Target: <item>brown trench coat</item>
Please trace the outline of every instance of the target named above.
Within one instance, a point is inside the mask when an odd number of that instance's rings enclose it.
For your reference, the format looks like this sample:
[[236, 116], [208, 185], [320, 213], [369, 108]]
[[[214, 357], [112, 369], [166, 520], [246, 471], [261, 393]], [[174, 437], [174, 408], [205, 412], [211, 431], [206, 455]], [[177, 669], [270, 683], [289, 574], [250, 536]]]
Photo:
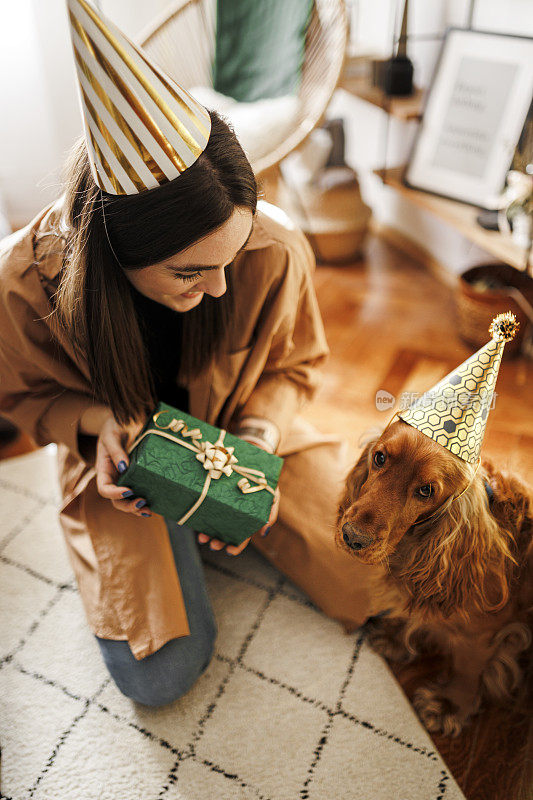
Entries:
[[[305, 238], [277, 208], [261, 202], [250, 241], [233, 266], [237, 301], [250, 309], [247, 322], [227, 352], [189, 384], [190, 414], [230, 430], [240, 415], [251, 414], [273, 419], [282, 433], [277, 453], [286, 458], [280, 480], [281, 500], [278, 520], [266, 538], [254, 537], [253, 544], [281, 571], [300, 586], [323, 611], [343, 623], [347, 631], [360, 626], [371, 612], [368, 585], [373, 568], [360, 565], [335, 546], [333, 529], [337, 498], [349, 466], [347, 445], [339, 438], [322, 435], [298, 414], [299, 408], [315, 393], [328, 348], [312, 281], [315, 259]], [[50, 297], [58, 283], [63, 239], [57, 235], [62, 201], [59, 197], [26, 226], [0, 243], [0, 412], [27, 431], [39, 445], [57, 442], [59, 475], [62, 498], [59, 517], [91, 630], [101, 637], [128, 641], [136, 660], [148, 656], [170, 639], [190, 634], [187, 615], [163, 517], [140, 518], [118, 510], [96, 491], [94, 462], [80, 452], [78, 425], [81, 415], [92, 403], [87, 365], [76, 357], [67, 338], [53, 339], [48, 318], [51, 308]]]

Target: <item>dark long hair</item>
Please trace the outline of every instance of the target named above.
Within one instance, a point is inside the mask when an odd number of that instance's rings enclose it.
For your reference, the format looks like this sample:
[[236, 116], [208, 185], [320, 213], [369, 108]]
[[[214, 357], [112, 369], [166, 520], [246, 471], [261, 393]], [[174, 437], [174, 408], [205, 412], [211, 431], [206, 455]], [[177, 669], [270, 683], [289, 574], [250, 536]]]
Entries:
[[[55, 299], [58, 321], [88, 363], [95, 399], [109, 406], [120, 424], [142, 419], [152, 408], [156, 399], [146, 348], [135, 312], [131, 285], [121, 269], [138, 269], [163, 260], [185, 249], [226, 222], [238, 205], [256, 213], [257, 187], [252, 169], [233, 131], [216, 112], [211, 111], [211, 134], [206, 148], [193, 165], [176, 178], [158, 187], [133, 195], [110, 195], [99, 190], [92, 175], [84, 139], [80, 139], [73, 148], [66, 166], [66, 194], [63, 216], [68, 228], [61, 279]], [[235, 320], [230, 265], [226, 273], [228, 290], [218, 299], [206, 294], [199, 305], [183, 314], [183, 343], [179, 378], [183, 381], [201, 371], [212, 357], [224, 348]]]

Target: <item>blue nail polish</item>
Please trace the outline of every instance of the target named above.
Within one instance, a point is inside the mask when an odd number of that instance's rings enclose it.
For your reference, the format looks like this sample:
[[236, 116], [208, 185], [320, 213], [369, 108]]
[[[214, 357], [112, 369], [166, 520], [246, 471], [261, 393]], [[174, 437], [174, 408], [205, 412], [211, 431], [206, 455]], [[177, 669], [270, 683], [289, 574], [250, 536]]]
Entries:
[[128, 498], [133, 496], [134, 494], [135, 493], [131, 490], [127, 490], [122, 493], [122, 497], [124, 498]]
[[139, 509], [147, 505], [146, 500], [142, 499], [140, 499], [135, 503], [135, 507]]
[[124, 460], [120, 460], [117, 466], [118, 471], [121, 473], [121, 474], [125, 472], [127, 468], [126, 462]]
[[151, 515], [151, 514], [146, 512], [142, 512], [141, 515], [142, 516], [146, 517], [150, 517]]
[[263, 537], [267, 536], [271, 529], [271, 526], [268, 526], [262, 535], [262, 537]]

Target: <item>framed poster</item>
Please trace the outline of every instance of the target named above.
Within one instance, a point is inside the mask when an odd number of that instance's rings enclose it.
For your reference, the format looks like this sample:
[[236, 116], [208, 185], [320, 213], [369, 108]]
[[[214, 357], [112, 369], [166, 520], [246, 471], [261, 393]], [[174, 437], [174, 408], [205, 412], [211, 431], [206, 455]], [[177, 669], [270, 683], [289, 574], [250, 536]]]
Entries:
[[454, 28], [449, 28], [446, 33], [427, 99], [423, 115], [404, 176], [406, 185], [489, 209], [496, 208], [532, 99], [533, 89], [533, 38]]

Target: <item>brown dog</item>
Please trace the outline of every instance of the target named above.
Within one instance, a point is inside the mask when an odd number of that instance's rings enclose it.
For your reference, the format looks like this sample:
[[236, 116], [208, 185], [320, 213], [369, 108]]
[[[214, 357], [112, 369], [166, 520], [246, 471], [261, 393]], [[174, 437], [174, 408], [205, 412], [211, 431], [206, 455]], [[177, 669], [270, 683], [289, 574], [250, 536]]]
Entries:
[[368, 622], [370, 644], [389, 660], [410, 660], [418, 653], [431, 650], [442, 653], [444, 668], [436, 683], [418, 689], [413, 703], [428, 730], [455, 736], [479, 708], [483, 699], [506, 701], [524, 683], [519, 654], [530, 647], [533, 627], [533, 500], [530, 490], [515, 477], [497, 472], [487, 460], [478, 470], [400, 419], [386, 429], [379, 438], [368, 443], [347, 479], [337, 518], [336, 542], [365, 564], [383, 564], [383, 573], [377, 573], [374, 595], [375, 613], [389, 610], [380, 620]]

